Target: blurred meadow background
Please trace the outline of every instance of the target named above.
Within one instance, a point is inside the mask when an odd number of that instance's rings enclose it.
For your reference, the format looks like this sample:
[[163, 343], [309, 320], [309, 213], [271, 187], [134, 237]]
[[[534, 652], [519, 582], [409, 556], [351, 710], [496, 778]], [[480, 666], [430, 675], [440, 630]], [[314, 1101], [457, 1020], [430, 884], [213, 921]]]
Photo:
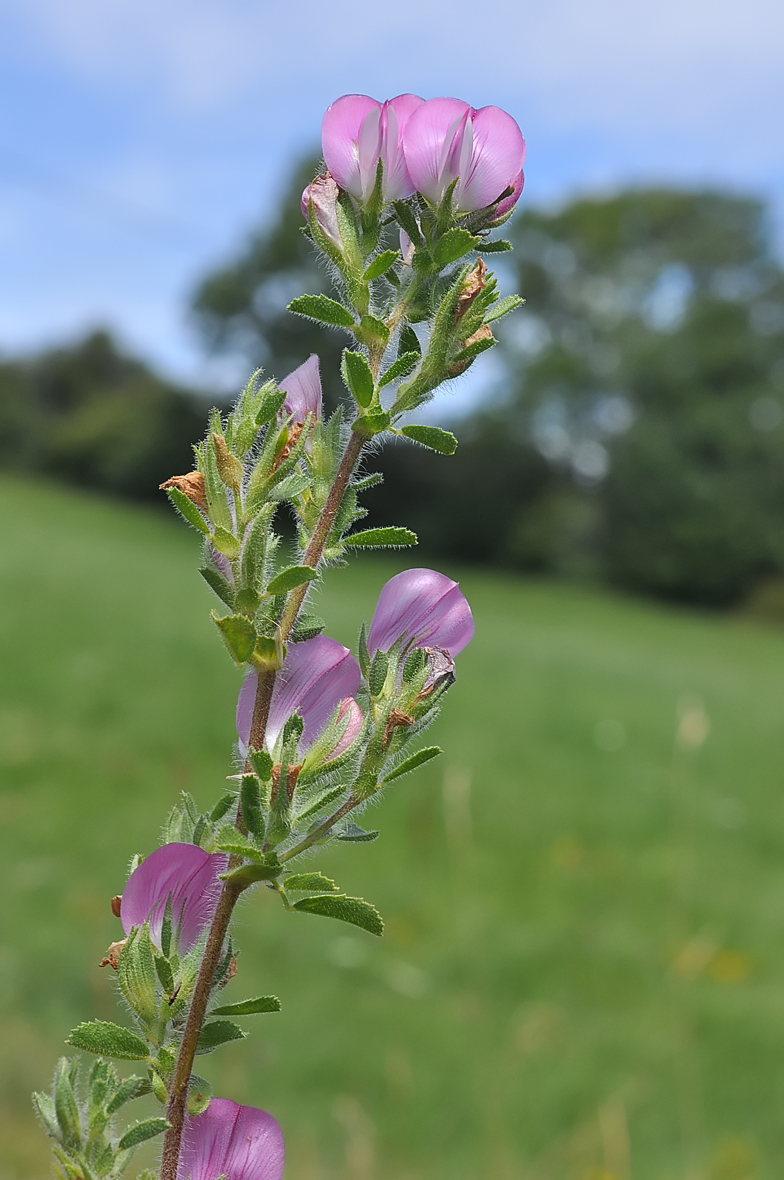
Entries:
[[[0, 878], [0, 1180], [35, 1180], [48, 1174], [48, 1146], [30, 1111], [29, 1090], [44, 1087], [73, 1024], [116, 1013], [112, 979], [96, 965], [119, 929], [108, 908], [133, 853], [152, 850], [166, 812], [184, 789], [209, 804], [229, 771], [237, 677], [209, 623], [210, 594], [196, 574], [198, 542], [159, 502], [158, 482], [187, 468], [210, 403], [226, 404], [256, 364], [281, 377], [316, 350], [332, 405], [339, 341], [285, 314], [290, 297], [325, 285], [300, 232], [299, 191], [317, 168], [321, 111], [341, 92], [452, 94], [509, 109], [529, 139], [526, 191], [509, 230], [516, 249], [499, 264], [502, 288], [528, 300], [498, 345], [427, 412], [461, 438], [453, 459], [397, 444], [375, 457], [386, 483], [368, 495], [369, 523], [412, 525], [422, 544], [406, 564], [429, 563], [460, 579], [478, 624], [433, 737], [446, 755], [396, 787], [371, 814], [379, 842], [322, 853], [319, 867], [377, 905], [388, 923], [384, 940], [283, 912], [264, 891], [246, 899], [239, 912], [240, 965], [230, 998], [275, 991], [284, 1008], [203, 1066], [219, 1093], [272, 1110], [287, 1135], [290, 1180], [772, 1180], [784, 1172], [784, 154], [784, 10], [770, 1], [496, 4], [490, 14], [464, 1], [370, 9], [350, 0], [327, 6], [184, 0], [0, 0]], [[349, 644], [401, 556], [335, 569], [317, 594], [331, 634]]]

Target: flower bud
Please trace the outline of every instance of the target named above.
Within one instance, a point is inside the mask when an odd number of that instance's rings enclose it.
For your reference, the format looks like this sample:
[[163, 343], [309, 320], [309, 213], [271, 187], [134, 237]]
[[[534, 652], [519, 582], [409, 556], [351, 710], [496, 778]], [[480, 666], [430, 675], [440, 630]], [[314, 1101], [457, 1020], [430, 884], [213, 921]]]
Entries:
[[327, 239], [338, 249], [342, 251], [343, 245], [337, 215], [338, 186], [330, 173], [326, 171], [318, 175], [303, 191], [301, 201], [302, 212], [306, 221], [310, 224], [311, 207], [318, 226]]

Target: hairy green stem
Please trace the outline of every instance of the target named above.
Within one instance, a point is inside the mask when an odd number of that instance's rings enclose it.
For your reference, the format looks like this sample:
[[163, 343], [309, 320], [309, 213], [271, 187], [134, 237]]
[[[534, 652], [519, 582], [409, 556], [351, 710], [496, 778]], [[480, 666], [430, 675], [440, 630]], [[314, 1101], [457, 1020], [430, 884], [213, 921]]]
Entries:
[[[225, 880], [211, 927], [182, 1038], [167, 1108], [167, 1117], [170, 1125], [164, 1139], [160, 1180], [176, 1180], [187, 1105], [187, 1093], [198, 1041], [206, 1013], [215, 973], [219, 964], [233, 909], [242, 889]], [[317, 568], [342, 501], [367, 439], [363, 433], [353, 431], [318, 522], [304, 556], [304, 563]], [[262, 749], [275, 679], [275, 669], [259, 672], [249, 744], [257, 749]], [[284, 641], [291, 632], [304, 599], [307, 587], [301, 586], [290, 592], [280, 622], [280, 633]], [[234, 869], [240, 862], [240, 858], [232, 857], [228, 866]], [[329, 822], [333, 823], [346, 811], [340, 810]], [[241, 811], [237, 819], [241, 824]]]

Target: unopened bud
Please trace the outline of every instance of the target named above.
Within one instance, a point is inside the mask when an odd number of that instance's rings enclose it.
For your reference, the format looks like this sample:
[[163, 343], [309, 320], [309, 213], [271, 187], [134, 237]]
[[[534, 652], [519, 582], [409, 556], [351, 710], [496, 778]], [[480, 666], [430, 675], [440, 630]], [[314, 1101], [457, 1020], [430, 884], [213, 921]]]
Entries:
[[205, 482], [202, 473], [198, 471], [193, 471], [184, 475], [172, 477], [159, 486], [159, 490], [166, 490], [171, 487], [176, 487], [181, 491], [194, 503], [206, 513], [208, 509], [205, 491]]
[[312, 207], [314, 217], [319, 229], [332, 244], [342, 251], [343, 245], [337, 216], [338, 186], [330, 173], [327, 171], [318, 175], [304, 190], [301, 199], [301, 206], [304, 218], [310, 223], [310, 211]]
[[240, 460], [230, 451], [223, 435], [217, 432], [212, 432], [212, 439], [214, 444], [219, 475], [224, 484], [234, 490], [238, 489], [241, 483], [243, 474], [243, 466]]

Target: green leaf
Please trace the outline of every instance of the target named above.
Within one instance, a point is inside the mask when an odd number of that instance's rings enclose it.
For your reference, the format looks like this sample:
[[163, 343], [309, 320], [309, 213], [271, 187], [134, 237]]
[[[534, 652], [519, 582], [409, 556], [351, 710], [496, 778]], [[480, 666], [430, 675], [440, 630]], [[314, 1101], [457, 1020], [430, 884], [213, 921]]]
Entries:
[[39, 1092], [34, 1092], [32, 1096], [34, 1106], [45, 1127], [48, 1134], [52, 1137], [59, 1140], [61, 1136], [60, 1128], [57, 1121], [54, 1103], [51, 1097], [47, 1094]]
[[132, 1148], [166, 1131], [170, 1127], [167, 1119], [159, 1117], [145, 1120], [136, 1123], [123, 1134], [118, 1143], [118, 1149], [122, 1151]]
[[458, 260], [471, 250], [481, 245], [481, 239], [463, 228], [454, 227], [446, 232], [436, 243], [433, 250], [433, 255], [436, 265], [440, 268]]
[[366, 407], [371, 404], [375, 390], [373, 375], [366, 357], [361, 353], [346, 349], [344, 349], [341, 365], [341, 374], [345, 384], [361, 407]]
[[226, 556], [233, 561], [239, 554], [241, 546], [239, 540], [227, 529], [221, 526], [217, 526], [212, 536], [212, 542], [215, 548]]
[[371, 281], [383, 275], [397, 260], [400, 256], [400, 251], [387, 249], [374, 258], [366, 268], [362, 277], [364, 281]]
[[229, 653], [234, 661], [239, 666], [249, 660], [255, 649], [258, 638], [255, 626], [248, 618], [242, 615], [232, 615], [221, 618], [211, 611], [211, 616], [219, 630]]
[[359, 326], [355, 330], [355, 334], [360, 341], [369, 346], [377, 345], [384, 346], [389, 342], [390, 332], [385, 322], [370, 314], [361, 315]]
[[335, 835], [338, 840], [346, 842], [371, 842], [376, 839], [381, 833], [377, 830], [365, 830], [354, 822], [350, 821], [345, 824], [343, 828], [335, 832]]
[[255, 775], [243, 775], [240, 794], [242, 807], [242, 815], [245, 825], [250, 833], [260, 845], [263, 841], [265, 832], [265, 824], [259, 782]]
[[306, 891], [322, 893], [338, 893], [339, 889], [335, 882], [319, 872], [309, 872], [298, 874], [293, 874], [285, 878], [283, 882], [286, 891]]
[[413, 352], [421, 356], [422, 350], [421, 344], [414, 328], [409, 323], [404, 323], [400, 331], [398, 356], [401, 357], [409, 352]]
[[206, 535], [210, 536], [210, 529], [195, 503], [179, 488], [173, 486], [167, 489], [167, 493], [173, 505], [185, 519], [189, 523]]
[[242, 888], [246, 888], [260, 881], [274, 880], [280, 875], [282, 868], [281, 864], [273, 865], [257, 863], [243, 866], [220, 876], [224, 879], [238, 885]]
[[197, 1044], [196, 1053], [201, 1054], [210, 1052], [222, 1045], [235, 1040], [244, 1039], [247, 1034], [241, 1027], [229, 1020], [220, 1019], [207, 1021], [202, 1028]]
[[238, 1016], [276, 1012], [281, 1011], [281, 1004], [278, 998], [274, 996], [263, 996], [255, 999], [251, 999], [213, 1009], [210, 1015]]
[[285, 569], [275, 576], [267, 586], [267, 593], [274, 595], [285, 593], [317, 577], [317, 570], [307, 565], [295, 565]]
[[442, 753], [442, 750], [436, 746], [424, 748], [413, 754], [388, 774], [383, 781], [384, 785], [410, 772], [434, 758]]
[[295, 472], [274, 486], [270, 491], [270, 498], [275, 501], [290, 500], [296, 499], [311, 484], [311, 478], [307, 473]]
[[408, 375], [417, 365], [421, 357], [421, 353], [412, 351], [401, 354], [386, 371], [379, 380], [379, 389], [393, 381]]
[[206, 566], [199, 569], [199, 572], [210, 587], [230, 610], [234, 610], [235, 600], [235, 593], [233, 588], [222, 574], [211, 566]]
[[147, 1044], [141, 1037], [129, 1030], [113, 1023], [99, 1020], [79, 1024], [70, 1034], [66, 1043], [83, 1050], [104, 1056], [130, 1060], [146, 1060], [149, 1056], [149, 1049]]
[[[188, 1114], [195, 1116], [204, 1112], [210, 1104], [213, 1092], [211, 1084], [205, 1079], [197, 1074], [192, 1073], [190, 1078], [186, 1103]], [[136, 1180], [142, 1180], [138, 1176]]]
[[483, 241], [481, 248], [482, 253], [493, 253], [508, 252], [513, 249], [512, 243], [507, 240], [500, 239], [495, 241]]
[[345, 538], [344, 542], [347, 546], [356, 547], [409, 546], [417, 544], [418, 539], [416, 534], [406, 528], [396, 527], [382, 527], [369, 529], [352, 534]]
[[236, 802], [238, 797], [236, 792], [226, 792], [215, 805], [210, 814], [209, 818], [212, 823], [216, 823], [225, 816], [232, 806]]
[[316, 321], [334, 326], [353, 327], [354, 323], [354, 317], [350, 310], [340, 303], [323, 294], [301, 296], [292, 300], [288, 306], [288, 310]]
[[434, 426], [424, 425], [407, 425], [400, 430], [403, 435], [433, 450], [446, 455], [451, 455], [455, 452], [457, 445], [457, 438], [450, 432]]
[[114, 1113], [118, 1110], [126, 1103], [134, 1098], [139, 1094], [140, 1088], [148, 1086], [147, 1080], [132, 1074], [130, 1077], [122, 1081], [111, 1098], [106, 1107], [106, 1112], [110, 1115]]
[[262, 782], [269, 782], [273, 766], [273, 759], [266, 750], [249, 750], [248, 759], [254, 771]]
[[217, 849], [239, 856], [257, 860], [262, 856], [260, 850], [253, 844], [236, 828], [232, 825], [224, 825], [215, 833], [214, 844]]
[[61, 1058], [58, 1062], [54, 1085], [54, 1106], [63, 1141], [68, 1146], [72, 1145], [78, 1148], [81, 1143], [81, 1121], [79, 1109], [74, 1092], [71, 1074], [71, 1062], [65, 1058]]
[[489, 323], [499, 319], [524, 304], [525, 300], [517, 295], [509, 295], [498, 301], [487, 313], [484, 320]]
[[318, 615], [307, 613], [301, 613], [298, 617], [290, 636], [292, 642], [303, 642], [318, 635], [325, 629], [326, 625], [325, 621]]
[[275, 418], [279, 411], [282, 407], [286, 397], [286, 391], [277, 389], [265, 395], [261, 402], [255, 418], [256, 427], [260, 427]]
[[359, 898], [354, 898], [343, 895], [318, 895], [301, 899], [295, 903], [293, 908], [301, 912], [311, 913], [332, 918], [360, 927], [377, 936], [381, 936], [384, 928], [383, 921], [374, 906]]

